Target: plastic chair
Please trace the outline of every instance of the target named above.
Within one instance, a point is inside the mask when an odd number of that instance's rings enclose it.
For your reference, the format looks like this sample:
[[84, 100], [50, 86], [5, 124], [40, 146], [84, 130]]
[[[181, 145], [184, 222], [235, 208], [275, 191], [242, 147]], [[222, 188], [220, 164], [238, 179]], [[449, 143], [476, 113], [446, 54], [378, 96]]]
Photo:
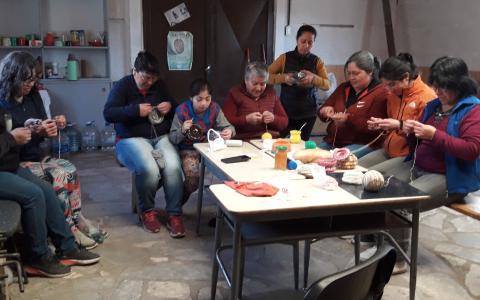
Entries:
[[[20, 255], [17, 250], [14, 243], [11, 240], [14, 234], [16, 233], [20, 226], [21, 220], [21, 209], [19, 204], [12, 201], [0, 199], [0, 268], [2, 268], [9, 265], [15, 267], [17, 273], [19, 288], [21, 292], [24, 292], [24, 284], [28, 281], [22, 265]], [[5, 282], [8, 278], [5, 276], [0, 277], [0, 285], [5, 288], [6, 288]], [[8, 251], [6, 246], [7, 242], [11, 242], [11, 244], [13, 251]]]
[[396, 250], [386, 243], [369, 259], [359, 264], [348, 269], [323, 278], [312, 284], [308, 289], [303, 300], [323, 300], [338, 299], [361, 300], [371, 299], [376, 300], [382, 298], [384, 287], [388, 283], [394, 267], [396, 259]]

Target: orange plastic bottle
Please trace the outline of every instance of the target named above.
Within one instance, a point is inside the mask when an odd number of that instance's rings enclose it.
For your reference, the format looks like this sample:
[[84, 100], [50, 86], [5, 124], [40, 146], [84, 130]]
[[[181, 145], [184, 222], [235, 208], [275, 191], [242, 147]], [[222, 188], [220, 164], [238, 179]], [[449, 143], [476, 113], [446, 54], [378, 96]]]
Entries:
[[277, 146], [275, 154], [275, 164], [274, 168], [277, 169], [282, 170], [286, 170], [287, 168], [287, 147], [285, 146]]

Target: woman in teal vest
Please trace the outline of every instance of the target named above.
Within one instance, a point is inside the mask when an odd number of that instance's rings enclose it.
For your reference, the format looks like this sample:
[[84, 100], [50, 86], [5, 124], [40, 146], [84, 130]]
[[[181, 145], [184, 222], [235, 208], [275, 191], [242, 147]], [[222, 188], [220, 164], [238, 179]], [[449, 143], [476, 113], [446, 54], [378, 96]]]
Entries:
[[318, 88], [322, 90], [328, 90], [330, 86], [325, 66], [323, 60], [310, 52], [313, 46], [317, 33], [314, 27], [307, 25], [303, 25], [298, 29], [296, 37], [296, 48], [292, 51], [280, 55], [268, 68], [269, 75], [269, 84], [281, 84], [281, 102], [288, 116], [289, 122], [288, 126], [284, 132], [282, 132], [282, 136], [286, 136], [290, 130], [298, 130], [304, 124], [301, 135], [302, 140], [308, 140], [316, 120], [316, 101], [314, 95], [314, 88]]
[[480, 100], [476, 97], [478, 84], [469, 76], [468, 66], [461, 58], [442, 57], [433, 62], [429, 81], [439, 98], [427, 103], [420, 121], [408, 120], [404, 122], [403, 129], [411, 141], [411, 150], [410, 157], [398, 166], [389, 170], [379, 170], [396, 175], [400, 180], [409, 181], [411, 185], [431, 195], [432, 199], [421, 203], [421, 209], [426, 210], [441, 206], [463, 198], [466, 194], [480, 189]]
[[[394, 175], [401, 180], [408, 182], [414, 187], [430, 195], [431, 199], [420, 202], [420, 210], [424, 211], [436, 208], [457, 201], [461, 201], [466, 194], [480, 189], [480, 175], [479, 171], [480, 163], [480, 100], [476, 97], [478, 85], [469, 75], [468, 67], [462, 59], [450, 57], [441, 57], [432, 64], [429, 82], [438, 96], [438, 98], [429, 102], [425, 108], [419, 122], [415, 120], [407, 120], [403, 122], [403, 132], [408, 135], [410, 146], [410, 154], [404, 162], [398, 162], [398, 165], [390, 165], [387, 169], [375, 168], [387, 175]], [[406, 252], [409, 248], [409, 229], [399, 229], [389, 231]], [[392, 274], [406, 272], [406, 264], [400, 256]]]

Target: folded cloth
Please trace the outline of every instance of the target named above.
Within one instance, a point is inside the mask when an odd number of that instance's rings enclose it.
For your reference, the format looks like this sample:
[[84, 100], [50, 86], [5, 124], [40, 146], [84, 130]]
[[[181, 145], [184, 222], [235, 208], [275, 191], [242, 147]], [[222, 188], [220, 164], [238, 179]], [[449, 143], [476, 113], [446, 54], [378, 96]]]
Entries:
[[269, 197], [274, 195], [278, 192], [278, 188], [275, 187], [267, 183], [257, 182], [244, 182], [228, 181], [224, 181], [225, 184], [243, 195], [251, 197]]

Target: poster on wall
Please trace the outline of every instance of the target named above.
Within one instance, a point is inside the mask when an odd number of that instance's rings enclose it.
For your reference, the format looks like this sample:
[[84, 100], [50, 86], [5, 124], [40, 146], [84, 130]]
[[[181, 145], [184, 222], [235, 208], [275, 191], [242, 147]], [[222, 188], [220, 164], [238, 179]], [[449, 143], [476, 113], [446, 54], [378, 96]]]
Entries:
[[191, 32], [185, 31], [169, 31], [167, 38], [167, 54], [168, 70], [191, 70], [192, 66], [193, 58], [193, 36]]
[[181, 22], [189, 18], [190, 18], [190, 14], [184, 2], [165, 12], [164, 13], [165, 16], [170, 26], [172, 27]]

